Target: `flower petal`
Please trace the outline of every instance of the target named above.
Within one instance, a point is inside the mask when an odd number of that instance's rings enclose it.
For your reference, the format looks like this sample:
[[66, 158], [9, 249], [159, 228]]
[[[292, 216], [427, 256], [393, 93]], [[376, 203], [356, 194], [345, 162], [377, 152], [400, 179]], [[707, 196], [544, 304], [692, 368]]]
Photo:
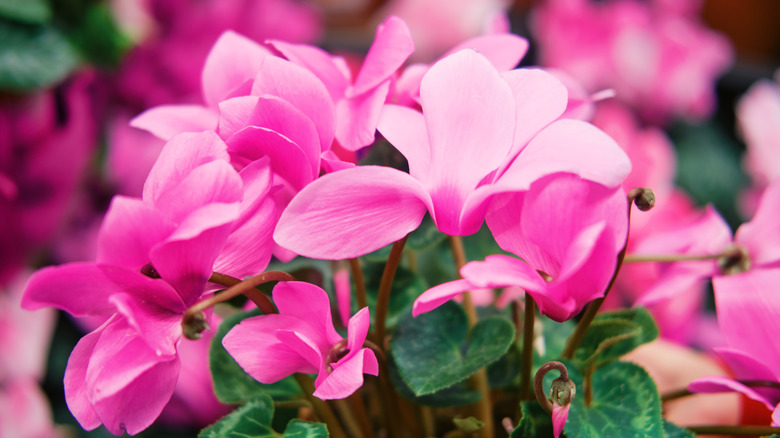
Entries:
[[377, 126], [378, 131], [407, 159], [409, 167], [409, 173], [424, 184], [429, 175], [430, 157], [431, 152], [425, 120], [421, 113], [412, 109], [395, 105], [384, 105]]
[[461, 279], [453, 281], [446, 282], [429, 289], [421, 294], [414, 302], [412, 313], [414, 317], [433, 310], [462, 293], [475, 288], [475, 286], [467, 280]]
[[65, 400], [68, 408], [84, 430], [93, 430], [100, 425], [101, 421], [91, 403], [86, 388], [86, 376], [89, 360], [105, 325], [81, 338], [70, 354], [64, 376], [64, 386]]
[[281, 177], [298, 191], [317, 177], [312, 172], [311, 167], [301, 164], [310, 161], [302, 149], [295, 143], [280, 133], [267, 128], [252, 126], [247, 126], [228, 139], [228, 145], [232, 154], [251, 161], [266, 157], [270, 158], [270, 163], [275, 174]]
[[128, 323], [158, 356], [172, 356], [176, 354], [176, 344], [182, 338], [181, 319], [181, 313], [171, 311], [161, 307], [144, 302], [127, 293], [117, 293], [110, 296], [109, 301], [116, 306], [118, 312], [125, 317]]
[[161, 139], [168, 141], [178, 134], [188, 132], [197, 132], [216, 129], [219, 115], [212, 109], [198, 105], [180, 104], [172, 104], [170, 105], [163, 105], [151, 108], [134, 117], [130, 122], [130, 126], [147, 131]]
[[337, 103], [336, 112], [338, 122], [335, 135], [340, 145], [350, 151], [355, 151], [374, 142], [377, 124], [390, 86], [389, 79], [368, 92], [354, 97], [341, 100]]
[[554, 403], [553, 402], [552, 413], [552, 417], [553, 431], [555, 438], [558, 438], [561, 434], [563, 432], [568, 415], [571, 404], [568, 404], [564, 406], [560, 406]]
[[349, 79], [333, 60], [333, 56], [318, 47], [304, 44], [295, 44], [278, 40], [271, 40], [268, 43], [282, 54], [286, 58], [292, 62], [311, 71], [323, 82], [329, 91], [332, 98], [335, 101], [342, 98], [349, 83]]
[[339, 363], [330, 374], [317, 385], [313, 395], [323, 400], [338, 399], [342, 399], [351, 395], [362, 386], [364, 380], [363, 377], [364, 369], [367, 372], [378, 370], [377, 360], [373, 351], [366, 348], [361, 350], [350, 359]]
[[281, 246], [308, 257], [334, 260], [356, 257], [375, 250], [400, 239], [419, 226], [430, 202], [429, 196], [419, 182], [407, 174], [394, 169], [375, 166], [361, 166], [325, 175], [307, 186], [296, 196], [282, 214], [274, 234], [275, 241]]
[[353, 87], [346, 92], [350, 98], [365, 93], [391, 77], [414, 51], [414, 44], [411, 33], [405, 22], [397, 16], [390, 16], [381, 24], [377, 28], [375, 38], [364, 60], [363, 65], [354, 82]]
[[464, 49], [472, 49], [486, 57], [491, 64], [499, 71], [507, 71], [515, 68], [527, 52], [529, 45], [527, 40], [519, 36], [508, 33], [502, 33], [498, 34], [484, 35], [471, 38], [459, 44], [447, 52], [444, 57]]
[[250, 39], [231, 31], [225, 31], [215, 43], [205, 62], [202, 73], [203, 94], [205, 102], [212, 108], [216, 108], [219, 102], [232, 96], [237, 88], [242, 87], [248, 81], [254, 79], [265, 57], [270, 55], [270, 51]]
[[310, 283], [293, 281], [291, 282], [281, 282], [276, 285], [273, 291], [273, 300], [281, 314], [296, 317], [310, 326], [313, 332], [308, 335], [320, 344], [326, 342], [332, 346], [343, 339], [335, 330], [332, 321], [330, 302], [327, 293], [319, 287]]

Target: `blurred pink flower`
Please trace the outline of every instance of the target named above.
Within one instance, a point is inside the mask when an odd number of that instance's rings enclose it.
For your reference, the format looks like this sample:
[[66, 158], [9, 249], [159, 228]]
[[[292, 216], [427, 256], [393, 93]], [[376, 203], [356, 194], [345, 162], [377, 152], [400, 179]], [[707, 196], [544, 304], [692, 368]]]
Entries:
[[34, 379], [27, 377], [23, 377], [9, 381], [4, 381], [0, 387], [0, 436], [18, 438], [65, 438], [69, 435], [57, 429], [53, 423], [51, 409], [45, 395]]
[[535, 10], [533, 26], [539, 45], [540, 60], [543, 66], [562, 69], [584, 84], [588, 91], [593, 92], [606, 88], [614, 88], [617, 98], [637, 109], [645, 119], [655, 123], [666, 123], [675, 115], [699, 120], [711, 114], [715, 106], [714, 82], [731, 64], [733, 56], [731, 45], [725, 37], [705, 27], [691, 12], [695, 5], [687, 0], [681, 2], [691, 7], [669, 7], [669, 1], [654, 0], [647, 2], [628, 0], [609, 0], [602, 2], [587, 0], [546, 0]]
[[329, 299], [325, 291], [314, 285], [302, 282], [281, 282], [273, 289], [273, 300], [279, 310], [279, 314], [263, 315], [246, 319], [229, 331], [223, 340], [223, 345], [245, 371], [262, 383], [273, 383], [294, 373], [317, 373], [314, 396], [324, 400], [346, 398], [362, 386], [364, 374], [378, 375], [378, 363], [373, 350], [363, 347], [370, 324], [368, 308], [363, 308], [349, 320], [347, 341], [337, 334], [333, 326]]

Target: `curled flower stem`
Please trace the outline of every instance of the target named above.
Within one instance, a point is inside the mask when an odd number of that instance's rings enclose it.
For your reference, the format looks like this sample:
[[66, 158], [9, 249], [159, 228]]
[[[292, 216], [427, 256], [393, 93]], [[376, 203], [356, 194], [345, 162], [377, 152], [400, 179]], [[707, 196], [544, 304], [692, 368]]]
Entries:
[[560, 378], [564, 380], [568, 380], [568, 371], [566, 367], [563, 363], [556, 361], [550, 361], [541, 366], [534, 377], [534, 393], [537, 400], [540, 405], [548, 414], [552, 414], [552, 410], [553, 408], [552, 403], [546, 396], [543, 383], [545, 375], [550, 371], [554, 369], [558, 370], [560, 374]]
[[[747, 387], [756, 388], [768, 388], [780, 390], [780, 382], [765, 380], [737, 380], [735, 381]], [[707, 394], [705, 393], [694, 393], [685, 388], [680, 389], [668, 392], [661, 395], [661, 401], [666, 402], [693, 395], [700, 394]]]
[[393, 244], [390, 254], [387, 261], [380, 281], [380, 285], [378, 291], [376, 307], [376, 323], [375, 328], [376, 332], [376, 342], [380, 348], [384, 350], [385, 346], [384, 344], [386, 328], [386, 319], [390, 296], [394, 277], [401, 260], [404, 247], [408, 237], [408, 235]]
[[365, 282], [362, 270], [360, 266], [359, 258], [350, 258], [349, 261], [350, 268], [355, 283], [358, 308], [361, 309], [367, 306], [367, 295]]
[[525, 297], [525, 307], [523, 329], [522, 366], [521, 372], [520, 391], [520, 396], [522, 400], [531, 400], [531, 395], [532, 368], [533, 366], [533, 345], [534, 333], [535, 311], [536, 305], [531, 295], [526, 292]]
[[753, 425], [699, 425], [695, 426], [685, 426], [686, 429], [696, 434], [717, 435], [726, 435], [757, 436], [763, 436], [772, 435], [780, 433], [780, 427]]
[[[489, 386], [486, 369], [482, 368], [470, 378], [471, 385], [480, 392], [482, 397], [477, 403], [478, 418], [482, 421], [484, 425], [479, 431], [481, 437], [486, 438], [491, 438], [495, 435], [492, 417], [492, 410]], [[461, 268], [466, 264], [466, 260], [465, 253], [462, 241], [459, 236], [448, 236], [449, 241], [456, 269], [459, 273]], [[463, 306], [467, 316], [468, 324], [469, 328], [475, 327], [478, 319], [477, 313], [469, 292], [468, 291], [463, 294]]]
[[628, 228], [624, 244], [622, 249], [618, 254], [616, 267], [612, 277], [605, 291], [604, 296], [593, 301], [589, 304], [571, 336], [569, 338], [565, 348], [562, 353], [562, 358], [571, 359], [575, 351], [584, 337], [586, 332], [599, 310], [613, 286], [619, 273], [626, 254], [630, 231], [630, 222], [632, 206], [634, 204], [643, 211], [647, 211], [653, 207], [655, 198], [652, 190], [645, 188], [636, 188], [631, 190], [627, 196], [628, 200], [627, 219]]
[[209, 280], [215, 283], [230, 286], [226, 290], [209, 298], [196, 303], [185, 311], [182, 318], [182, 326], [184, 335], [189, 339], [198, 339], [201, 332], [207, 328], [203, 311], [217, 304], [225, 302], [239, 295], [244, 294], [256, 304], [264, 314], [279, 313], [268, 297], [254, 288], [261, 284], [272, 281], [292, 281], [296, 279], [286, 272], [278, 271], [270, 271], [249, 278], [243, 281], [223, 274], [213, 273]]
[[300, 373], [295, 373], [294, 376], [306, 397], [311, 404], [318, 417], [327, 425], [328, 431], [330, 436], [336, 438], [347, 438], [346, 434], [334, 413], [326, 402], [317, 398], [312, 395], [315, 390], [315, 387], [310, 376]]

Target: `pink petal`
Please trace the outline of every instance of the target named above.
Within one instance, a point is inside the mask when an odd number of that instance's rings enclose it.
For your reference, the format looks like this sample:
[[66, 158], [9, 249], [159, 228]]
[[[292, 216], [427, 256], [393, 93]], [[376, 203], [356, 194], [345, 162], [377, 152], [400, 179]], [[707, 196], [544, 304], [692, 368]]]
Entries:
[[280, 58], [270, 56], [266, 57], [258, 73], [252, 88], [251, 95], [272, 95], [288, 101], [305, 114], [314, 122], [319, 138], [322, 152], [329, 149], [333, 140], [335, 131], [335, 106], [325, 85], [310, 71]]
[[145, 300], [173, 311], [180, 311], [184, 309], [184, 305], [175, 291], [163, 281], [149, 278], [137, 271], [115, 266], [86, 263], [72, 263], [64, 265], [44, 268], [32, 275], [27, 285], [22, 301], [22, 307], [29, 310], [45, 307], [56, 307], [66, 311], [77, 317], [110, 315], [116, 312], [116, 307], [108, 300], [113, 293], [129, 292], [139, 299]]
[[780, 364], [780, 350], [766, 347], [775, 344], [777, 335], [780, 331], [780, 296], [777, 292], [777, 286], [780, 282], [780, 269], [762, 270], [757, 269], [742, 274], [714, 277], [713, 284], [719, 325], [729, 346], [740, 350], [767, 364]]
[[577, 120], [564, 119], [553, 122], [535, 136], [496, 183], [496, 185], [517, 190], [527, 190], [532, 182], [552, 173], [567, 172], [576, 174], [583, 178], [611, 187], [619, 186], [631, 170], [631, 164], [625, 153], [611, 138], [590, 124]]
[[466, 198], [483, 178], [498, 167], [511, 149], [516, 119], [515, 103], [508, 85], [485, 58], [473, 51], [464, 50], [441, 60], [430, 69], [423, 79], [421, 86], [421, 98], [431, 146], [430, 184], [429, 191], [436, 207], [434, 218], [440, 231], [450, 234], [459, 234], [459, 216]]
[[295, 282], [281, 282], [276, 285], [273, 291], [273, 300], [281, 314], [296, 317], [310, 325], [314, 333], [319, 335], [315, 339], [326, 339], [329, 344], [335, 344], [343, 339], [335, 330], [332, 321], [330, 303], [327, 293], [318, 286], [309, 283], [293, 281]]
[[780, 229], [777, 225], [777, 218], [780, 213], [780, 178], [765, 190], [760, 199], [758, 208], [752, 220], [742, 225], [737, 231], [735, 238], [736, 243], [747, 247], [751, 262], [756, 265], [780, 262]]
[[329, 375], [318, 384], [313, 395], [323, 400], [338, 399], [342, 399], [349, 396], [362, 386], [364, 369], [368, 372], [379, 370], [374, 352], [369, 349], [362, 349], [350, 359], [340, 363]]
[[571, 404], [567, 404], [566, 406], [560, 406], [554, 403], [553, 404], [552, 420], [553, 426], [553, 430], [555, 438], [559, 437], [563, 431], [567, 420], [569, 411]]
[[187, 216], [176, 231], [164, 242], [157, 245], [150, 253], [151, 263], [163, 278], [175, 288], [187, 306], [192, 305], [203, 293], [206, 282], [213, 270], [213, 265], [231, 230], [233, 221], [238, 217], [238, 203], [228, 204], [213, 203], [200, 208]]
[[179, 135], [166, 144], [151, 171], [144, 186], [143, 200], [156, 201], [158, 197], [170, 187], [176, 185], [194, 169], [203, 164], [217, 160], [228, 161], [227, 147], [221, 139], [213, 132], [204, 132], [200, 133], [188, 133]]
[[513, 286], [518, 286], [522, 288], [539, 290], [544, 288], [545, 282], [536, 270], [523, 260], [504, 255], [491, 255], [486, 257], [484, 261], [469, 262], [461, 268], [461, 274], [477, 288], [499, 288]]
[[383, 106], [388, 93], [390, 82], [386, 81], [365, 93], [357, 96], [339, 101], [336, 107], [336, 114], [338, 122], [335, 135], [339, 144], [349, 151], [355, 151], [374, 142], [376, 129]]
[[368, 307], [365, 307], [359, 311], [349, 320], [348, 327], [348, 342], [347, 346], [350, 352], [347, 356], [348, 357], [362, 348], [370, 327], [370, 316]]
[[424, 188], [409, 175], [394, 169], [374, 166], [361, 166], [325, 175], [303, 189], [292, 201], [282, 214], [274, 234], [275, 241], [282, 246], [307, 257], [326, 259], [345, 259], [365, 254], [400, 239], [419, 226], [430, 200]]
[[277, 337], [276, 332], [282, 330], [286, 331], [298, 329], [304, 324], [299, 318], [285, 315], [264, 315], [246, 319], [229, 331], [222, 341], [223, 345], [230, 354], [247, 373], [262, 383], [271, 384], [296, 372], [311, 373], [317, 373], [320, 365], [314, 366], [296, 350], [292, 349]]
[[329, 91], [332, 98], [335, 101], [342, 98], [348, 85], [349, 80], [334, 62], [332, 56], [327, 52], [315, 46], [300, 44], [294, 44], [278, 40], [273, 40], [268, 43], [286, 58], [296, 64], [309, 70], [317, 76], [325, 85]]
[[158, 106], [147, 110], [133, 118], [130, 122], [130, 126], [147, 131], [161, 139], [168, 141], [178, 134], [188, 132], [197, 132], [216, 129], [219, 115], [212, 109], [197, 105], [180, 104], [176, 105], [171, 104]]
[[763, 403], [768, 409], [773, 410], [775, 405], [764, 396], [759, 393], [753, 388], [744, 385], [736, 381], [726, 377], [716, 376], [712, 376], [697, 379], [689, 384], [687, 388], [690, 392], [697, 393], [710, 393], [737, 392], [742, 394], [753, 400]]
[[85, 430], [93, 430], [100, 425], [101, 421], [91, 403], [86, 387], [86, 376], [89, 360], [105, 325], [104, 326], [82, 337], [71, 352], [64, 375], [64, 388], [66, 404], [74, 417]]
[[147, 428], [158, 416], [172, 395], [178, 378], [180, 363], [178, 357], [158, 357], [146, 344], [143, 340], [133, 334], [133, 330], [123, 320], [117, 320], [104, 328], [92, 352], [86, 374], [86, 384], [88, 396], [98, 416], [109, 431], [115, 434], [120, 434], [126, 431], [130, 434], [135, 434]]
[[299, 332], [291, 330], [277, 330], [273, 333], [282, 343], [305, 359], [311, 367], [318, 369], [318, 381], [321, 375], [324, 377], [327, 364], [324, 363], [325, 359], [323, 355], [328, 353], [328, 350], [321, 350], [322, 346], [318, 345], [316, 341], [306, 336], [304, 332]]
[[415, 110], [395, 105], [385, 105], [382, 110], [377, 128], [382, 135], [407, 159], [409, 167], [409, 173], [421, 182], [425, 182], [429, 174], [431, 148], [428, 139], [428, 135], [424, 117], [421, 113]]
[[265, 157], [268, 157], [275, 174], [277, 174], [298, 190], [316, 178], [310, 166], [300, 165], [309, 161], [303, 150], [288, 138], [275, 131], [263, 127], [248, 126], [231, 137], [228, 142], [231, 153], [252, 161]]
[[109, 301], [116, 306], [118, 312], [125, 317], [128, 323], [158, 356], [166, 355], [171, 356], [176, 354], [176, 344], [182, 338], [181, 313], [175, 312], [153, 305], [144, 302], [127, 293], [117, 293], [110, 296]]
[[499, 71], [506, 71], [514, 69], [527, 52], [529, 45], [527, 40], [514, 34], [506, 33], [484, 35], [471, 38], [459, 44], [450, 50], [444, 55], [445, 57], [464, 49], [472, 49], [486, 57], [491, 64]]
[[268, 264], [274, 245], [272, 235], [278, 216], [277, 208], [271, 192], [272, 177], [268, 164], [268, 159], [262, 159], [252, 163], [241, 171], [239, 175], [243, 182], [244, 195], [239, 206], [240, 213], [238, 219], [233, 223], [233, 227], [227, 240], [214, 264], [214, 270], [231, 275], [238, 278], [242, 278], [264, 271]]
[[235, 90], [254, 78], [259, 70], [264, 58], [271, 54], [268, 50], [251, 40], [232, 31], [226, 31], [218, 39], [206, 59], [202, 74], [203, 94], [206, 104], [213, 108], [217, 106], [219, 102], [232, 96]]
[[162, 213], [149, 204], [139, 199], [120, 196], [115, 196], [112, 200], [103, 222], [98, 239], [97, 258], [98, 263], [116, 265], [138, 270], [149, 262], [149, 253], [152, 247], [167, 237], [173, 230], [175, 225], [163, 217]]
[[438, 285], [422, 293], [414, 302], [412, 313], [414, 317], [433, 310], [462, 293], [473, 289], [474, 285], [467, 280], [461, 279]]
[[367, 92], [386, 80], [397, 71], [414, 51], [414, 43], [409, 29], [403, 20], [395, 16], [390, 16], [381, 24], [377, 28], [375, 39], [365, 58], [363, 65], [352, 87], [347, 93], [350, 98]]

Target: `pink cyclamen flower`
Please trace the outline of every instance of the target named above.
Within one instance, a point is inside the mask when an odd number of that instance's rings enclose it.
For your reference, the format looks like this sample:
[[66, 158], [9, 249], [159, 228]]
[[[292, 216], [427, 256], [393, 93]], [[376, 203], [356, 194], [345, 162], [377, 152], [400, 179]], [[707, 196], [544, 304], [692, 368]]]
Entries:
[[[605, 88], [613, 88], [618, 99], [638, 109], [645, 119], [658, 123], [667, 123], [674, 115], [700, 119], [710, 114], [715, 106], [714, 81], [733, 61], [732, 47], [724, 36], [707, 28], [691, 13], [682, 14], [667, 5], [668, 1], [656, 0], [645, 2], [626, 0], [611, 0], [600, 2], [592, 0], [546, 0], [534, 13], [534, 26], [542, 65], [562, 69], [583, 83], [590, 93]], [[685, 0], [678, 2], [693, 5], [694, 1]]]
[[552, 413], [552, 417], [553, 431], [555, 438], [559, 438], [563, 431], [567, 420], [571, 404], [566, 404], [565, 406], [561, 406], [553, 402]]
[[[723, 263], [725, 269], [737, 274], [715, 276], [713, 280], [718, 321], [728, 347], [715, 349], [730, 367], [735, 379], [780, 382], [780, 351], [777, 347], [776, 335], [780, 329], [780, 303], [777, 292], [777, 286], [780, 282], [780, 229], [776, 219], [780, 213], [780, 179], [776, 181], [765, 190], [754, 219], [738, 228], [734, 242], [741, 255]], [[780, 390], [768, 388], [752, 388], [730, 379], [713, 377], [697, 380], [688, 387], [693, 392], [710, 392], [737, 391], [765, 404], [770, 410], [774, 410], [773, 422], [777, 424], [780, 399]]]
[[422, 294], [414, 303], [413, 312], [415, 316], [432, 310], [460, 293], [477, 288], [495, 288], [519, 286], [534, 298], [542, 314], [560, 322], [567, 320], [579, 313], [585, 304], [603, 295], [616, 267], [618, 254], [624, 245], [627, 231], [627, 207], [625, 195], [621, 189], [609, 189], [576, 176], [563, 174], [548, 177], [533, 183], [528, 192], [501, 195], [496, 197], [487, 216], [487, 223], [500, 246], [521, 258], [499, 255], [488, 256], [485, 260], [467, 263], [460, 271], [463, 279], [438, 285]]
[[275, 382], [294, 373], [317, 373], [314, 396], [324, 400], [346, 398], [363, 385], [363, 374], [378, 375], [378, 363], [373, 350], [363, 347], [370, 324], [369, 308], [363, 308], [349, 320], [347, 341], [337, 334], [333, 326], [330, 303], [326, 292], [317, 286], [302, 282], [281, 282], [273, 290], [273, 300], [279, 310], [279, 314], [263, 315], [246, 319], [232, 329], [223, 340], [223, 345], [245, 371], [259, 381], [266, 384]]
[[566, 88], [552, 76], [539, 70], [514, 70], [501, 74], [480, 54], [472, 50], [462, 50], [439, 61], [423, 77], [421, 88], [422, 113], [406, 107], [385, 105], [378, 129], [409, 161], [409, 173], [378, 166], [361, 166], [325, 175], [299, 192], [282, 215], [274, 235], [277, 243], [300, 254], [315, 258], [339, 259], [359, 256], [398, 240], [417, 227], [428, 210], [440, 231], [454, 235], [467, 235], [476, 232], [482, 224], [491, 198], [497, 193], [527, 190], [533, 181], [552, 173], [571, 172], [612, 187], [619, 185], [630, 169], [627, 157], [611, 139], [593, 126], [581, 121], [556, 119], [567, 108]]
[[[155, 420], [173, 394], [181, 367], [177, 347], [182, 336], [181, 315], [204, 294], [206, 283], [215, 266], [223, 266], [228, 274], [264, 266], [270, 257], [270, 245], [254, 239], [258, 230], [267, 237], [270, 228], [245, 215], [255, 211], [258, 203], [252, 195], [265, 193], [253, 185], [263, 178], [251, 179], [244, 185], [241, 177], [249, 173], [261, 173], [262, 169], [246, 169], [241, 176], [227, 162], [226, 147], [213, 132], [179, 135], [166, 145], [146, 182], [142, 199], [117, 196], [113, 200], [99, 234], [97, 261], [44, 268], [32, 275], [21, 304], [29, 310], [52, 305], [76, 316], [97, 316], [106, 319], [101, 326], [81, 339], [70, 356], [65, 374], [66, 403], [84, 429], [91, 430], [103, 424], [114, 434], [141, 432]], [[254, 235], [245, 235], [244, 225], [248, 225]]]

